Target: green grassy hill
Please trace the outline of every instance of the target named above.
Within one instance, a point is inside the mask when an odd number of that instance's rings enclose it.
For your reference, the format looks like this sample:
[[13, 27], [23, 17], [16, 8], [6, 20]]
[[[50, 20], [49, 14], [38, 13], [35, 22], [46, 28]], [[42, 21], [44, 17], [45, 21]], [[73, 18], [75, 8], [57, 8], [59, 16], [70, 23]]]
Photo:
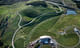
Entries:
[[[47, 7], [42, 7], [44, 6], [39, 4], [39, 6], [27, 5], [25, 4], [29, 3], [33, 3], [35, 1], [30, 1], [28, 2], [22, 2], [16, 3], [12, 5], [0, 6], [0, 41], [3, 42], [3, 46], [0, 47], [0, 48], [4, 48], [8, 46], [8, 47], [12, 48], [11, 45], [11, 43], [12, 37], [14, 33], [18, 27], [18, 24], [20, 19], [19, 15], [23, 16], [22, 17], [21, 24], [19, 25], [23, 25], [28, 23], [35, 18], [35, 21], [28, 25], [21, 28], [17, 33], [14, 41], [15, 45], [16, 48], [23, 48], [28, 45], [28, 43], [32, 41], [37, 39], [38, 38], [43, 35], [48, 35], [50, 36], [57, 41], [57, 42], [66, 47], [67, 46], [71, 47], [72, 46], [76, 45], [78, 43], [79, 39], [79, 38], [73, 30], [75, 26], [76, 27], [79, 29], [80, 29], [80, 22], [79, 24], [80, 20], [80, 14], [74, 15], [63, 15], [63, 12], [59, 13], [61, 14], [55, 13], [60, 10], [56, 7], [50, 4], [47, 4], [46, 2]], [[63, 31], [67, 28], [69, 27], [70, 26], [72, 27], [70, 28], [67, 30], [66, 29], [66, 33], [65, 35], [61, 35], [59, 32]], [[59, 45], [59, 48], [62, 48], [62, 46], [60, 47]], [[39, 17], [40, 18], [37, 18], [35, 17]]]

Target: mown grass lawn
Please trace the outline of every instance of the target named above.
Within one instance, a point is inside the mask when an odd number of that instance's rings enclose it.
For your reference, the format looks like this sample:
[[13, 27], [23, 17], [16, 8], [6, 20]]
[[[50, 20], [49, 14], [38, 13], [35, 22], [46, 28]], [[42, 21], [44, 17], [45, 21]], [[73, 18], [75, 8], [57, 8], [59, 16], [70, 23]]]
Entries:
[[[56, 18], [58, 17], [55, 18], [54, 16], [55, 19], [50, 20], [43, 23], [38, 26], [36, 27], [38, 28], [36, 28], [32, 31], [33, 33], [31, 37], [30, 41], [32, 41], [43, 35], [47, 35], [51, 36], [56, 39], [57, 42], [65, 46], [73, 46], [77, 44], [79, 40], [79, 37], [76, 35], [77, 34], [72, 31], [74, 30], [69, 31], [69, 34], [61, 35], [57, 32], [62, 31], [67, 27], [71, 25], [71, 26], [74, 25], [79, 26], [79, 21], [80, 22], [79, 18], [80, 16], [76, 15], [78, 16], [74, 16], [70, 15], [71, 16], [67, 16], [61, 17], [56, 23]], [[74, 23], [77, 22], [78, 22], [78, 23]], [[76, 21], [75, 22], [75, 20], [76, 20]]]
[[[54, 11], [52, 8], [49, 7], [48, 8], [45, 8], [40, 6], [40, 7], [33, 7], [33, 6], [29, 6], [29, 7], [23, 10], [20, 11], [21, 14], [23, 18], [22, 20], [23, 22], [21, 22], [22, 25], [24, 25], [24, 24], [22, 24], [25, 21], [26, 22], [31, 20], [36, 17], [34, 17], [33, 18], [31, 16], [39, 16], [40, 14], [44, 14], [45, 12], [56, 12], [56, 11]], [[26, 26], [18, 31], [16, 37], [15, 37], [15, 42], [18, 42], [16, 40], [20, 38], [24, 38], [24, 41], [23, 42], [28, 42], [24, 44], [24, 47], [26, 44], [30, 42], [28, 41], [29, 40], [28, 37], [31, 37], [32, 35], [28, 36], [30, 32], [33, 28], [34, 27], [38, 24], [37, 22], [40, 22], [38, 20], [42, 20], [42, 19], [39, 19], [33, 22], [33, 24], [29, 25], [27, 27]], [[58, 19], [59, 17], [54, 17], [55, 19], [53, 19], [54, 21], [53, 22], [56, 22], [57, 20], [56, 19]], [[16, 44], [17, 47], [19, 48], [18, 45]], [[45, 16], [48, 15], [46, 14]], [[51, 16], [50, 14], [49, 16]], [[48, 17], [46, 17], [48, 19]], [[23, 37], [21, 37], [22, 35]], [[34, 8], [36, 8], [34, 9]], [[44, 16], [44, 15], [43, 16]], [[52, 15], [53, 16], [53, 15]], [[45, 19], [44, 19], [45, 20]], [[36, 23], [36, 24], [35, 23]], [[54, 23], [53, 23], [54, 24]], [[45, 33], [44, 33], [45, 34]], [[48, 33], [47, 33], [48, 34]]]
[[[0, 19], [5, 18], [8, 16], [10, 18], [8, 19], [8, 26], [5, 31], [4, 34], [1, 38], [2, 41], [3, 41], [4, 44], [3, 47], [0, 48], [5, 48], [5, 46], [11, 46], [11, 39], [12, 39], [13, 34], [18, 27], [18, 22], [19, 22], [19, 19], [20, 17], [18, 16], [18, 14], [15, 14], [21, 10], [28, 7], [27, 6], [24, 6], [24, 3], [23, 2], [22, 3], [13, 4], [13, 5], [0, 6], [0, 16], [1, 18]], [[1, 17], [2, 16], [2, 17]], [[1, 21], [1, 20], [0, 21]]]
[[69, 34], [67, 35], [61, 36], [57, 39], [56, 39], [58, 43], [59, 43], [67, 47], [67, 46], [70, 47], [68, 46], [73, 46], [77, 44], [79, 40], [79, 37], [75, 34]]
[[[80, 24], [80, 22], [79, 24], [80, 20], [79, 20], [80, 16], [78, 15], [73, 16], [75, 15], [70, 15], [66, 16], [65, 14], [65, 16], [59, 19], [59, 21], [54, 25], [56, 26], [53, 26], [50, 30], [50, 32], [56, 32], [65, 31], [63, 30], [70, 26], [71, 26], [73, 27], [75, 24], [76, 28], [78, 26], [79, 28]], [[59, 43], [65, 46], [73, 46], [77, 44], [79, 40], [79, 38], [76, 34], [75, 32], [74, 34], [73, 28], [70, 28], [65, 32], [68, 33], [62, 36], [61, 35], [57, 38], [56, 39]]]
[[51, 46], [49, 45], [45, 45], [41, 46], [41, 48], [51, 48]]
[[16, 48], [24, 48], [24, 39], [20, 38], [21, 39], [16, 40], [15, 45]]
[[54, 33], [50, 32], [49, 31], [49, 30], [56, 22], [58, 20], [59, 16], [55, 17], [54, 17], [46, 21], [44, 21], [38, 25], [36, 27], [38, 28], [34, 28], [32, 32], [33, 34], [32, 33], [30, 41], [32, 41], [43, 35], [49, 35], [53, 37], [53, 39], [56, 35], [55, 31]]
[[76, 47], [74, 48], [80, 48], [80, 44]]
[[[34, 40], [43, 35], [48, 35], [52, 37], [54, 37], [52, 38], [58, 40], [56, 41], [65, 46], [74, 46], [78, 41], [78, 37], [75, 33], [71, 34], [73, 33], [62, 36], [59, 34], [58, 33], [59, 31], [63, 31], [67, 26], [74, 26], [74, 25], [79, 27], [80, 25], [80, 15], [79, 17], [80, 13], [79, 15], [71, 15], [62, 17], [59, 19], [60, 16], [57, 16], [50, 19], [46, 21], [46, 20], [42, 22], [38, 25], [32, 25], [34, 26], [31, 25], [27, 27], [22, 28], [17, 34], [15, 38], [15, 44], [16, 48], [24, 48], [24, 44], [25, 46], [24, 42], [26, 41], [29, 42]], [[12, 36], [15, 31], [18, 27], [17, 24], [19, 20], [19, 15], [18, 17], [16, 13], [19, 12], [24, 11], [22, 10], [29, 11], [33, 10], [34, 11], [30, 13], [34, 13], [33, 12], [35, 13], [33, 15], [37, 13], [40, 13], [38, 15], [42, 14], [46, 12], [55, 12], [55, 10], [52, 10], [54, 9], [47, 7], [49, 8], [40, 7], [42, 6], [38, 7], [32, 7], [34, 6], [29, 7], [31, 6], [26, 6], [25, 3], [20, 3], [18, 4], [19, 3], [9, 6], [3, 7], [5, 6], [1, 7], [0, 5], [0, 15], [3, 15], [10, 16], [10, 18], [8, 22], [9, 22], [8, 28], [7, 29], [2, 39], [4, 43], [4, 46], [9, 45], [11, 46], [11, 42]], [[31, 18], [26, 15], [22, 15], [23, 17], [23, 21], [29, 21], [33, 19], [34, 18]], [[30, 10], [24, 10], [28, 8]], [[31, 32], [31, 35], [28, 34]], [[29, 37], [31, 38], [26, 38]], [[44, 19], [43, 17], [42, 19]], [[68, 32], [70, 32], [69, 30]], [[46, 19], [46, 16], [45, 17]], [[31, 31], [32, 30], [34, 31]]]
[[47, 45], [42, 45], [39, 43], [35, 44], [35, 47], [33, 48], [39, 48], [37, 47], [44, 48], [51, 48], [51, 45], [45, 44]]

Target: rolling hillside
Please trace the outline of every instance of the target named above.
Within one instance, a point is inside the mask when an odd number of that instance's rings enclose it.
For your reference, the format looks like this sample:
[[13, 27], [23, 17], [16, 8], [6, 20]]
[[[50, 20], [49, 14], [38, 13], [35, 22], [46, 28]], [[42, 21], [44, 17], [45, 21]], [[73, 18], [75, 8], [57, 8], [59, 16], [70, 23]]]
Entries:
[[[17, 48], [23, 48], [27, 47], [27, 45], [31, 42], [35, 40], [41, 36], [44, 35], [48, 35], [52, 37], [54, 39], [60, 44], [62, 45], [58, 45], [58, 48], [63, 48], [70, 47], [74, 48], [72, 47], [76, 46], [76, 48], [79, 48], [80, 47], [79, 44], [80, 44], [79, 41], [79, 37], [80, 35], [77, 35], [74, 31], [74, 29], [75, 27], [79, 29], [80, 31], [80, 10], [78, 9], [75, 10], [77, 14], [75, 15], [71, 14], [73, 15], [66, 15], [67, 9], [62, 7], [59, 6], [58, 8], [56, 5], [48, 4], [48, 3], [44, 1], [32, 0], [34, 1], [22, 0], [0, 0], [0, 6], [1, 4], [0, 9], [0, 48], [12, 48], [12, 40], [13, 38], [14, 46]], [[65, 30], [66, 34], [65, 35], [61, 35], [60, 32], [64, 32]], [[62, 11], [59, 10], [62, 9]], [[66, 11], [64, 10], [66, 9]], [[15, 37], [14, 35], [15, 33]]]

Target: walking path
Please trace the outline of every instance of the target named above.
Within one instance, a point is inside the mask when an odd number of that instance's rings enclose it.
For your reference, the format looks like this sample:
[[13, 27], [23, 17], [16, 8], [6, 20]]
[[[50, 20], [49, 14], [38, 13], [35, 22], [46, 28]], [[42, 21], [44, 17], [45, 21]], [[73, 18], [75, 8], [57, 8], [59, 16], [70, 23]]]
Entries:
[[[22, 17], [18, 12], [17, 14], [19, 15], [20, 19], [18, 23], [18, 30], [17, 28], [13, 35], [12, 40], [12, 47], [15, 48], [14, 43], [15, 36], [18, 31], [23, 27], [28, 25], [35, 21], [35, 20], [41, 16], [45, 15], [46, 14], [48, 13], [45, 13], [41, 15], [36, 17], [31, 21], [28, 23], [21, 26], [20, 24], [22, 19]], [[57, 6], [60, 10], [61, 11], [57, 13], [63, 12], [62, 11], [61, 6], [60, 8], [57, 4], [50, 2], [48, 3], [50, 3]]]
[[34, 41], [30, 42], [28, 46], [25, 48], [34, 48], [37, 43], [41, 43], [40, 44], [38, 47], [42, 46], [43, 45], [45, 44], [41, 44], [43, 43], [39, 41], [42, 39], [49, 38], [50, 40], [50, 42], [48, 42], [48, 45], [51, 45], [52, 48], [55, 48], [53, 47], [57, 48], [57, 44], [56, 40], [52, 39], [52, 37], [48, 36], [50, 37], [47, 37], [41, 36], [45, 38], [39, 38]]
[[33, 22], [39, 17], [46, 14], [46, 13], [43, 14], [35, 18], [31, 21], [28, 23], [21, 26], [20, 24], [22, 19], [22, 17], [18, 12], [18, 14], [20, 18], [18, 25], [18, 29], [14, 32], [12, 39], [12, 47], [15, 48], [14, 43], [14, 39], [16, 34], [21, 28], [30, 24]]
[[[80, 43], [80, 35], [76, 32], [75, 32], [79, 38], [79, 40], [77, 44], [71, 47], [65, 46], [59, 43], [57, 44], [63, 47], [69, 48], [73, 48], [77, 47]], [[68, 26], [65, 30], [64, 28], [64, 32], [65, 32], [69, 29], [73, 27], [72, 26]]]
[[28, 39], [27, 38], [28, 42], [30, 38], [31, 40], [31, 37], [35, 30], [36, 29], [42, 24], [45, 22], [46, 22], [53, 19], [54, 17], [51, 18], [46, 20], [42, 22], [32, 29], [30, 33], [29, 33], [27, 37]]
[[16, 34], [21, 28], [30, 24], [36, 20], [38, 18], [46, 14], [47, 14], [49, 13], [45, 13], [41, 15], [36, 17], [31, 21], [28, 23], [21, 26], [20, 24], [22, 19], [22, 17], [18, 12], [18, 14], [20, 18], [18, 25], [18, 29], [14, 32], [12, 39], [12, 47], [15, 48], [14, 43], [14, 39]]

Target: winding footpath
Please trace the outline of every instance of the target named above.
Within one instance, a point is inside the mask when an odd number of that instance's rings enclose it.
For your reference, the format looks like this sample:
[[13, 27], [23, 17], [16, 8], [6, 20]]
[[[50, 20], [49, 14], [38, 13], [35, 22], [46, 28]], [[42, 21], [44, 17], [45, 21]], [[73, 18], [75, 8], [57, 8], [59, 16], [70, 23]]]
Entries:
[[[14, 40], [17, 32], [23, 27], [28, 25], [32, 23], [38, 18], [46, 14], [49, 14], [47, 13], [41, 14], [41, 15], [36, 17], [31, 21], [28, 23], [21, 26], [22, 25], [20, 25], [22, 20], [22, 16], [18, 13], [17, 14], [19, 15], [20, 19], [18, 23], [18, 28], [14, 33], [12, 39], [12, 47], [15, 48], [14, 44]], [[52, 2], [48, 2], [50, 1], [47, 2], [57, 6], [59, 8], [60, 12], [57, 13], [63, 12], [62, 11], [61, 7], [60, 7], [56, 4]]]
[[56, 13], [59, 13], [63, 11], [62, 9], [57, 3], [46, 1], [46, 2], [56, 6], [58, 7], [60, 11]]
[[[65, 48], [73, 48], [77, 47], [80, 43], [80, 35], [76, 32], [75, 31], [75, 35], [76, 33], [79, 38], [79, 40], [77, 44], [73, 46], [65, 46], [57, 42], [58, 44], [59, 45]], [[74, 26], [68, 26], [68, 27], [64, 29], [64, 33], [65, 32], [69, 29], [73, 27]]]
[[41, 15], [36, 17], [31, 21], [28, 23], [21, 26], [20, 24], [22, 19], [22, 17], [18, 12], [18, 14], [20, 18], [18, 25], [18, 29], [14, 32], [12, 39], [12, 47], [15, 48], [14, 44], [14, 40], [17, 32], [23, 27], [28, 25], [32, 23], [38, 18], [46, 14], [47, 14], [49, 13], [45, 13]]
[[[46, 20], [42, 22], [32, 29], [30, 33], [29, 32], [27, 39], [28, 37], [27, 41], [29, 41], [31, 39], [32, 35], [37, 28], [42, 24], [53, 19], [54, 17], [51, 18]], [[37, 40], [39, 40], [38, 38]], [[56, 42], [56, 44], [57, 44], [57, 43]]]
[[25, 23], [22, 27], [20, 24], [22, 19], [22, 17], [18, 12], [18, 14], [20, 18], [18, 25], [18, 29], [14, 32], [12, 39], [12, 47], [15, 48], [14, 43], [14, 39], [17, 32], [23, 27], [30, 24], [35, 21], [36, 18], [35, 18], [30, 22], [26, 24]]

